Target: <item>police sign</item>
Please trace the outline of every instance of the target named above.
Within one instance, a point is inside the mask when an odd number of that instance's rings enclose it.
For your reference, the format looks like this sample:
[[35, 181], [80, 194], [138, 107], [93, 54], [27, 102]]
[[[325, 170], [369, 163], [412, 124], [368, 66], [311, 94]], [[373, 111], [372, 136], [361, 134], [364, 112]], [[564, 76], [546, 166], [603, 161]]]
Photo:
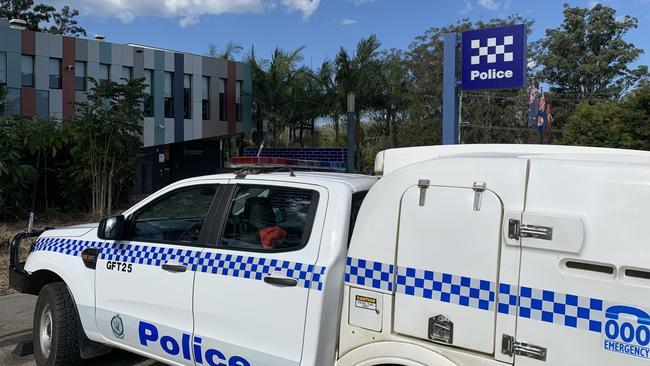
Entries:
[[517, 25], [503, 27], [489, 28], [463, 32], [462, 37], [462, 90], [474, 90], [500, 88], [517, 88], [524, 87], [526, 82], [526, 30], [525, 25]]

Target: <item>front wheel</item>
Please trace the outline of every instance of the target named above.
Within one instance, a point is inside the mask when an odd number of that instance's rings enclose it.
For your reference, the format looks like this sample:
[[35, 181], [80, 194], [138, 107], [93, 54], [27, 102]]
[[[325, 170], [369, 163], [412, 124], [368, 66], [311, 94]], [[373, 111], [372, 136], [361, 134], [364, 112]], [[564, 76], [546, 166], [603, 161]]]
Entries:
[[40, 291], [36, 305], [34, 317], [33, 331], [34, 354], [37, 365], [42, 366], [77, 365], [81, 362], [79, 347], [79, 323], [74, 303], [65, 284], [61, 282], [56, 282], [44, 286]]

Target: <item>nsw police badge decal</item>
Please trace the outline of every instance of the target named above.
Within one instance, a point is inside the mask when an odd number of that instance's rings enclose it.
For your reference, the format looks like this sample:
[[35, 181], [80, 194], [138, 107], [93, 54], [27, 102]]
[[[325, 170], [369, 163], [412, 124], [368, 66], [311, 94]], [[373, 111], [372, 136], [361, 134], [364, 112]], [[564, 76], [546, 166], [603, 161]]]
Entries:
[[113, 333], [115, 337], [121, 339], [124, 337], [124, 333], [123, 322], [119, 314], [116, 314], [111, 320], [111, 328]]

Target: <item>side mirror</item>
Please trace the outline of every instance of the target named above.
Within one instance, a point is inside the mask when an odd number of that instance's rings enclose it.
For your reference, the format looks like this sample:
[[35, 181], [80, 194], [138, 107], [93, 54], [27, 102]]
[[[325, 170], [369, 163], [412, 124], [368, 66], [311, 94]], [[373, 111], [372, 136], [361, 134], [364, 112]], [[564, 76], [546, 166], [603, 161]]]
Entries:
[[99, 224], [98, 229], [97, 235], [99, 239], [110, 240], [117, 240], [121, 237], [124, 227], [125, 219], [123, 215], [117, 215], [115, 216], [110, 216], [102, 219]]

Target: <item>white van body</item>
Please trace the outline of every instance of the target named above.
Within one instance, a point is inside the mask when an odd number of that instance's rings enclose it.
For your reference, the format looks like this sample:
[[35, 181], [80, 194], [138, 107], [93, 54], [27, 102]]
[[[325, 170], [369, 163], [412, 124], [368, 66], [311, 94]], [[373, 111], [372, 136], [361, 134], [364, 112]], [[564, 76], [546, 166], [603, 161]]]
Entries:
[[[646, 204], [650, 204], [650, 153], [610, 149], [519, 145], [460, 145], [388, 150], [378, 156], [376, 167], [384, 172], [384, 177], [304, 172], [249, 175], [240, 180], [228, 174], [195, 178], [170, 185], [125, 212], [125, 218], [177, 188], [202, 184], [292, 187], [317, 191], [318, 204], [308, 242], [300, 250], [277, 252], [242, 252], [209, 245], [185, 247], [175, 263], [189, 266], [187, 272], [173, 274], [158, 267], [171, 257], [158, 258], [144, 253], [177, 249], [173, 244], [132, 243], [127, 247], [98, 239], [96, 225], [45, 231], [24, 266], [28, 278], [49, 271], [65, 282], [76, 305], [85, 335], [92, 341], [125, 349], [174, 365], [440, 365], [645, 365], [650, 357], [650, 248], [645, 244]], [[100, 248], [96, 269], [88, 269], [79, 257], [83, 248]], [[298, 287], [271, 286], [265, 278], [279, 271], [287, 278], [297, 280]], [[366, 193], [350, 240], [351, 207], [356, 193]], [[123, 334], [116, 336], [113, 321], [117, 315], [123, 323]], [[278, 260], [269, 268], [250, 267], [262, 260]], [[123, 263], [125, 271], [114, 271], [107, 262]]]

